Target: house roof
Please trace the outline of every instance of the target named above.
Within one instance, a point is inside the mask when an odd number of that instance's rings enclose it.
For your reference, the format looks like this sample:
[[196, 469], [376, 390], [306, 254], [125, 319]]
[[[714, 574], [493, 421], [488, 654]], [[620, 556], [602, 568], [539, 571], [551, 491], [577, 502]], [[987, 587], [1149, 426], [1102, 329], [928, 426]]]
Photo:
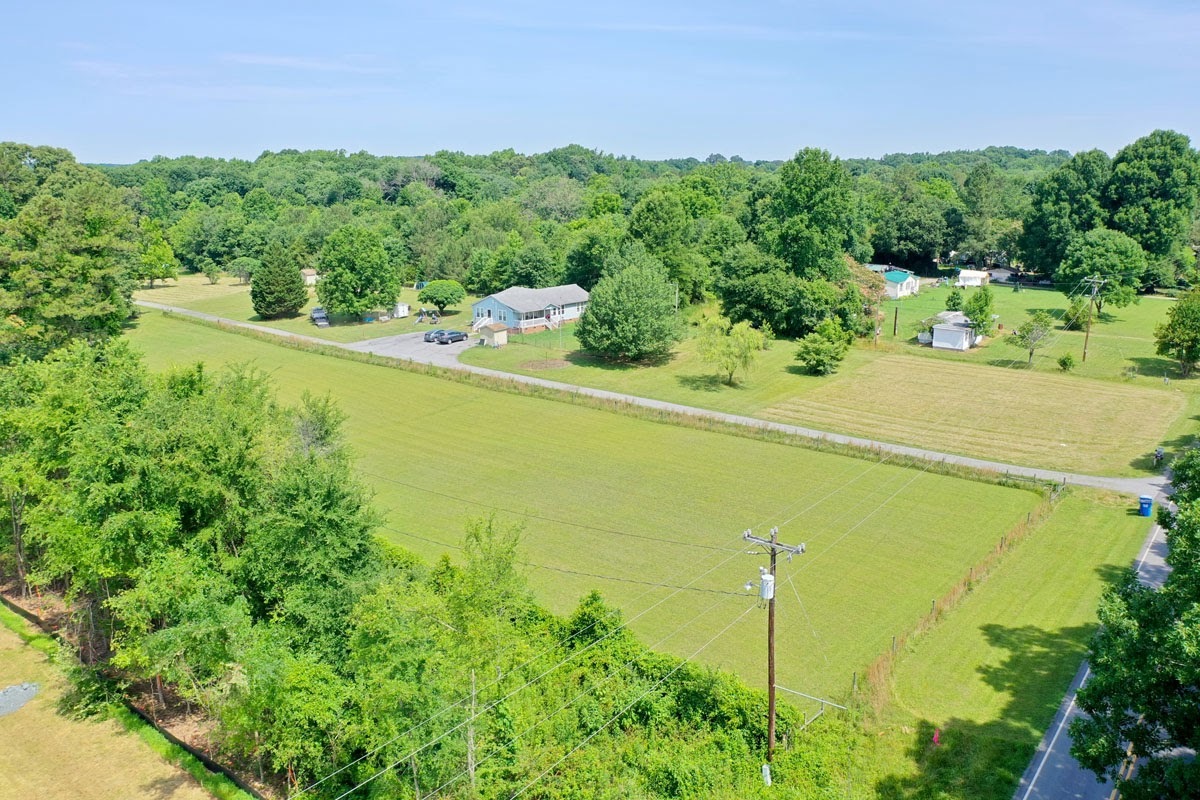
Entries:
[[564, 285], [537, 289], [522, 287], [512, 287], [488, 296], [517, 312], [530, 312], [540, 310], [552, 305], [560, 307], [567, 304], [587, 302], [589, 296], [588, 292], [575, 284]]
[[884, 273], [885, 280], [892, 283], [902, 283], [914, 276], [911, 273], [899, 270], [892, 270]]
[[931, 327], [935, 330], [940, 330], [944, 331], [955, 330], [968, 330], [972, 328], [968, 318], [962, 312], [948, 310], [937, 313], [936, 318], [941, 321]]

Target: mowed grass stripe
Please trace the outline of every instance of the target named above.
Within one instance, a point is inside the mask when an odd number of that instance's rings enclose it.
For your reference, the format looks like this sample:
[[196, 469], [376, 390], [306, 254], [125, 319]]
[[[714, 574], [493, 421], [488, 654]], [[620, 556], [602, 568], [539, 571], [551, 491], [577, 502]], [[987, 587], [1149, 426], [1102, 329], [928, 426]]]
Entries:
[[1184, 394], [1096, 381], [1083, 382], [1073, 377], [1024, 372], [1006, 373], [976, 365], [889, 354], [864, 365], [844, 379], [836, 379], [811, 392], [765, 409], [762, 416], [770, 419], [1012, 463], [1093, 474], [1137, 474], [1130, 464], [1131, 459], [1153, 450], [1162, 434], [1187, 406]]
[[[333, 396], [348, 415], [347, 434], [390, 527], [439, 542], [459, 543], [466, 520], [496, 508], [649, 536], [735, 549], [730, 554], [624, 537], [567, 524], [500, 513], [500, 520], [525, 523], [524, 557], [531, 562], [672, 585], [685, 584], [715, 565], [724, 564], [695, 584], [705, 589], [737, 592], [766, 559], [738, 554], [741, 530], [780, 522], [800, 512], [780, 533], [784, 541], [806, 541], [811, 550], [789, 565], [815, 630], [780, 586], [780, 681], [807, 691], [837, 692], [899, 632], [907, 628], [1040, 500], [1034, 493], [758, 440], [663, 424], [566, 403], [494, 391], [399, 370], [307, 353], [149, 313], [130, 336], [154, 369], [201, 360], [213, 367], [246, 360], [272, 373], [281, 400], [294, 402], [304, 390]], [[557, 612], [569, 611], [585, 591], [596, 586], [631, 617], [670, 591], [532, 569], [529, 576], [540, 597]], [[762, 617], [754, 614], [705, 652], [705, 660], [732, 668], [762, 685]], [[657, 641], [713, 603], [713, 594], [681, 592], [634, 626], [647, 641]], [[685, 629], [666, 646], [675, 653], [690, 653], [725, 623]], [[444, 548], [386, 530], [380, 533], [431, 559]], [[732, 597], [721, 606], [732, 620], [753, 598]]]
[[[1086, 653], [1086, 642], [1095, 628], [1099, 595], [1137, 558], [1151, 521], [1132, 515], [1128, 498], [1093, 490], [1072, 489], [1045, 526], [1005, 558], [1005, 566], [943, 618], [937, 627], [915, 640], [895, 670], [893, 703], [883, 713], [877, 776], [913, 781], [912, 752], [926, 752], [932, 728], [941, 728], [949, 757], [937, 775], [943, 790], [954, 784], [983, 800], [1009, 798]], [[934, 776], [926, 774], [921, 785], [928, 791]]]

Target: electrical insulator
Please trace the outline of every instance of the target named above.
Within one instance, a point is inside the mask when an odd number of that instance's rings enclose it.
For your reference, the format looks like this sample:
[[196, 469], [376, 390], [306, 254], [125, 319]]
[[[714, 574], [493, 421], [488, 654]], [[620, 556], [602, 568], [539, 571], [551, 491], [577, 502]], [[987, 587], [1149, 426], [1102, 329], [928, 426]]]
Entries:
[[775, 586], [775, 577], [769, 573], [765, 573], [761, 576], [760, 589], [760, 599], [766, 601], [772, 600], [774, 596]]

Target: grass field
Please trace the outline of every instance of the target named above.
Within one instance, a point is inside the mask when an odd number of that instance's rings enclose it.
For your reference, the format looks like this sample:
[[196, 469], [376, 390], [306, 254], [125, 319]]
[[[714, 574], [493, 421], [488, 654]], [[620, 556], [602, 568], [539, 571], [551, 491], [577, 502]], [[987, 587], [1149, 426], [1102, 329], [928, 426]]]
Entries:
[[[780, 682], [809, 693], [843, 693], [852, 676], [906, 629], [1040, 501], [1037, 494], [774, 443], [667, 425], [559, 402], [493, 391], [412, 373], [293, 350], [150, 313], [129, 336], [156, 369], [200, 359], [211, 365], [247, 360], [270, 372], [284, 401], [295, 401], [303, 390], [331, 394], [348, 414], [347, 431], [363, 473], [387, 518], [383, 534], [431, 559], [455, 547], [468, 518], [495, 511], [502, 520], [525, 524], [524, 552], [535, 589], [551, 609], [566, 612], [593, 586], [622, 607], [646, 642], [672, 652], [689, 654], [755, 601], [740, 590], [765, 560], [743, 554], [740, 531], [781, 524], [781, 540], [807, 542], [809, 552], [781, 569], [779, 622]], [[702, 653], [705, 661], [734, 669], [757, 685], [763, 684], [763, 614], [756, 613]]]
[[[1200, 429], [1200, 392], [1191, 380], [1179, 380], [1171, 361], [1154, 355], [1152, 332], [1173, 301], [1150, 296], [1127, 308], [1106, 310], [1092, 330], [1088, 360], [1066, 375], [1055, 364], [1064, 352], [1082, 356], [1083, 333], [1057, 330], [1049, 346], [1035, 355], [1033, 369], [1026, 369], [1027, 354], [1004, 343], [1002, 335], [967, 353], [940, 351], [916, 345], [912, 324], [943, 309], [949, 289], [942, 286], [886, 305], [884, 331], [878, 347], [860, 342], [832, 379], [802, 375], [794, 363], [794, 344], [782, 340], [763, 353], [752, 374], [732, 387], [722, 384], [712, 369], [699, 360], [692, 340], [685, 340], [668, 363], [655, 366], [613, 365], [580, 355], [571, 327], [516, 337], [503, 349], [470, 348], [462, 356], [463, 362], [571, 383], [1005, 462], [1075, 472], [1123, 476], [1146, 474], [1152, 467], [1151, 454], [1158, 445], [1173, 451], [1191, 442]], [[137, 297], [345, 343], [429, 328], [409, 318], [382, 323], [343, 322], [318, 332], [304, 315], [285, 320], [261, 321], [250, 307], [248, 288], [227, 277], [214, 287], [201, 275], [184, 275], [176, 282], [137, 292]], [[1036, 308], [1061, 316], [1069, 302], [1062, 293], [1031, 288], [1018, 293], [999, 284], [993, 288], [1001, 324], [1010, 330]], [[445, 318], [442, 326], [466, 328], [471, 297]], [[416, 292], [406, 289], [401, 299], [417, 308]], [[893, 315], [898, 310], [898, 336], [891, 336]]]
[[6, 609], [0, 608], [0, 615], [7, 617], [0, 626], [0, 688], [24, 682], [36, 682], [41, 687], [36, 697], [15, 712], [0, 718], [0, 797], [51, 800], [195, 800], [213, 797], [183, 771], [163, 761], [141, 740], [114, 721], [75, 721], [59, 713], [56, 707], [65, 685], [59, 670], [41, 652], [27, 645], [9, 628], [25, 624]]
[[[427, 323], [417, 324], [415, 314], [421, 304], [417, 301], [418, 292], [408, 288], [402, 290], [399, 301], [410, 304], [414, 316], [382, 322], [364, 323], [358, 320], [338, 319], [328, 328], [318, 329], [309, 321], [308, 313], [317, 303], [314, 291], [310, 289], [310, 300], [296, 317], [264, 321], [254, 312], [249, 295], [249, 287], [228, 276], [222, 278], [218, 284], [212, 285], [203, 275], [184, 274], [176, 281], [160, 284], [152, 289], [143, 288], [134, 293], [136, 299], [193, 309], [241, 322], [248, 322], [294, 333], [316, 336], [334, 342], [346, 343], [434, 328]], [[449, 308], [437, 327], [466, 329], [470, 323], [470, 304], [477, 298], [469, 297], [456, 308]]]
[[[733, 387], [724, 385], [698, 357], [692, 340], [683, 341], [669, 364], [654, 366], [615, 366], [579, 355], [569, 329], [515, 338], [509, 347], [498, 350], [471, 348], [460, 357], [465, 362], [513, 372], [888, 441], [1015, 464], [1091, 474], [1138, 475], [1152, 469], [1151, 452], [1161, 445], [1173, 450], [1191, 442], [1200, 416], [1200, 395], [1192, 381], [1163, 382], [1158, 377], [1119, 378], [1110, 345], [1150, 319], [1135, 324], [1115, 321], [1112, 335], [1093, 332], [1088, 367], [1108, 363], [1112, 379], [1089, 378], [1061, 372], [1046, 355], [1035, 370], [1025, 369], [1026, 355], [1000, 341], [962, 355], [883, 338], [879, 350], [865, 343], [853, 349], [835, 376], [820, 378], [799, 374], [793, 362], [794, 346], [782, 340], [763, 353], [751, 376]], [[902, 301], [919, 309], [912, 318], [924, 318], [944, 306], [944, 288]], [[1017, 294], [998, 292], [997, 296], [1067, 302], [1060, 293], [1026, 291]], [[1162, 313], [1165, 301], [1148, 297], [1132, 309]], [[1055, 338], [1051, 354], [1075, 346]], [[1136, 339], [1137, 347], [1152, 353], [1152, 343]], [[1082, 334], [1063, 332], [1061, 336], [1081, 338]]]
[[[862, 781], [872, 781], [882, 798], [932, 797], [1008, 800], [1084, 657], [1101, 591], [1135, 560], [1148, 530], [1148, 520], [1128, 514], [1127, 500], [1095, 491], [1078, 489], [1067, 495], [1049, 524], [1007, 556], [1005, 568], [982, 585], [929, 632], [914, 641], [895, 670], [892, 697], [876, 725], [877, 752], [864, 756]], [[941, 747], [932, 747], [933, 730], [941, 729]], [[1071, 564], [1070, 570], [1049, 567]]]
[[[1144, 296], [1135, 304], [1122, 308], [1105, 307], [1092, 326], [1086, 363], [1082, 361], [1085, 332], [1057, 329], [1048, 347], [1035, 352], [1033, 369], [1045, 372], [1060, 372], [1057, 361], [1062, 354], [1071, 353], [1078, 364], [1071, 372], [1080, 377], [1128, 382], [1132, 379], [1161, 382], [1162, 377], [1178, 378], [1177, 364], [1154, 353], [1153, 332], [1155, 325], [1162, 322], [1174, 301], [1166, 297]], [[1031, 311], [1044, 310], [1061, 323], [1069, 303], [1067, 296], [1052, 289], [1025, 289], [1018, 293], [1010, 286], [998, 284], [992, 287], [998, 321], [1004, 327], [985, 346], [963, 353], [939, 350], [916, 344], [913, 326], [920, 320], [944, 310], [949, 287], [922, 290], [920, 295], [886, 303], [883, 343], [900, 345], [904, 351], [929, 357], [1023, 369], [1028, 359], [1028, 353], [1003, 342], [1003, 335], [1024, 322]], [[898, 335], [893, 338], [891, 333], [898, 319]]]

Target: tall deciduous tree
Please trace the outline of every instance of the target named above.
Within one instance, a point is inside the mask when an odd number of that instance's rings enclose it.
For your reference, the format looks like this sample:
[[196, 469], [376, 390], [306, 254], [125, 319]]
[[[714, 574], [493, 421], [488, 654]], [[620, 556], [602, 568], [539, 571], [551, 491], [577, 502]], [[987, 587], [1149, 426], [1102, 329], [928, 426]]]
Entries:
[[171, 247], [164, 237], [161, 225], [152, 218], [146, 217], [139, 222], [140, 236], [140, 246], [137, 277], [148, 282], [153, 288], [155, 280], [167, 280], [176, 278], [180, 264]]
[[587, 308], [576, 327], [576, 335], [583, 349], [609, 359], [637, 361], [666, 355], [681, 337], [675, 310], [675, 289], [668, 281], [665, 272], [648, 265], [634, 264], [601, 279], [592, 290]]
[[264, 319], [272, 319], [296, 314], [308, 302], [308, 293], [294, 253], [278, 241], [273, 241], [265, 249], [260, 266], [254, 271], [250, 293], [252, 305], [257, 314]]
[[1019, 239], [1019, 245], [1026, 267], [1031, 271], [1043, 274], [1052, 274], [1059, 268], [1071, 240], [1091, 230], [1105, 225], [1109, 214], [1103, 203], [1111, 170], [1111, 161], [1103, 151], [1092, 150], [1079, 153], [1033, 186], [1031, 203], [1023, 222], [1023, 231]]
[[780, 167], [778, 188], [771, 204], [771, 212], [774, 218], [773, 240], [775, 253], [786, 262], [793, 273], [803, 278], [839, 279], [849, 276], [842, 255], [852, 248], [858, 234], [849, 174], [844, 165], [824, 150], [807, 148]]
[[1194, 290], [1180, 297], [1167, 313], [1167, 320], [1156, 326], [1154, 334], [1156, 343], [1156, 353], [1174, 358], [1179, 363], [1181, 372], [1184, 377], [1190, 376], [1197, 363], [1200, 363], [1200, 290]]
[[1200, 157], [1191, 147], [1189, 138], [1174, 131], [1156, 130], [1119, 151], [1112, 163], [1112, 173], [1104, 197], [1111, 214], [1111, 227], [1130, 235], [1151, 257], [1167, 257], [1186, 245], [1200, 190]]
[[1085, 278], [1096, 277], [1103, 279], [1104, 283], [1096, 296], [1096, 305], [1098, 312], [1106, 303], [1116, 307], [1124, 307], [1136, 301], [1138, 288], [1146, 269], [1145, 253], [1135, 240], [1123, 233], [1105, 228], [1096, 228], [1074, 239], [1068, 247], [1063, 260], [1054, 276], [1059, 288], [1070, 297], [1087, 289], [1082, 282]]
[[400, 290], [399, 272], [390, 264], [378, 233], [358, 226], [347, 225], [330, 234], [321, 250], [318, 267], [323, 277], [317, 285], [317, 294], [320, 301], [331, 313], [358, 316], [372, 310], [390, 308], [395, 302]]

